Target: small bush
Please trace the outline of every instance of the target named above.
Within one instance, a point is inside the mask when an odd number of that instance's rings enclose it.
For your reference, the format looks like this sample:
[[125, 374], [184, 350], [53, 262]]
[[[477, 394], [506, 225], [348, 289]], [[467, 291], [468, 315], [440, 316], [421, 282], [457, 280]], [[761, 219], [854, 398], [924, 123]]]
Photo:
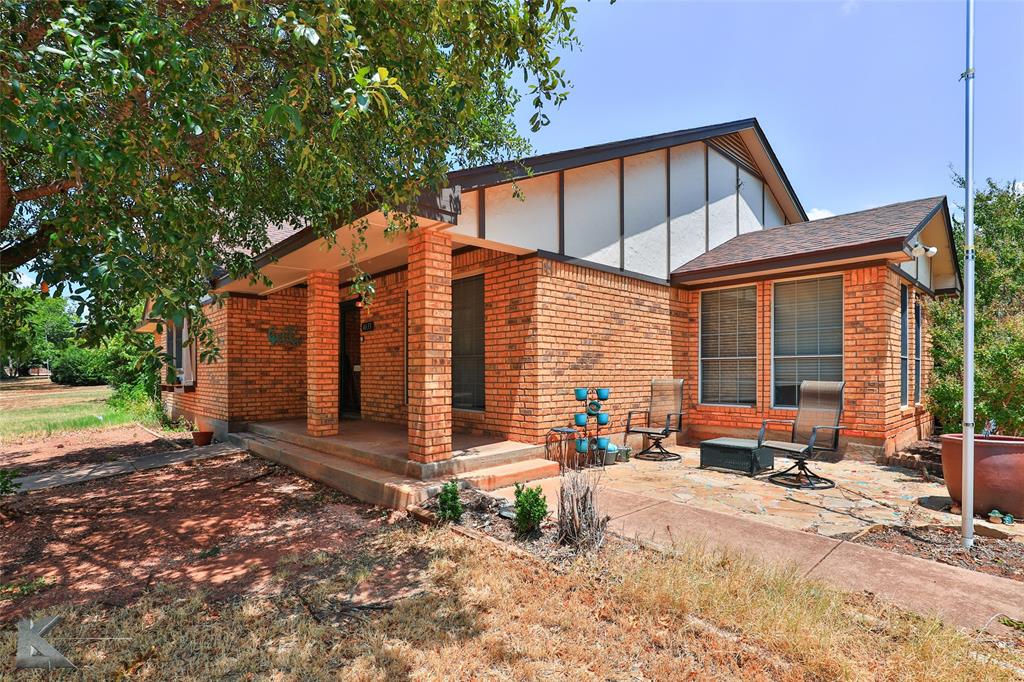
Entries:
[[145, 382], [140, 381], [136, 384], [118, 386], [107, 402], [110, 407], [131, 417], [135, 420], [146, 423], [160, 423], [163, 418], [163, 413], [159, 402], [150, 391]]
[[14, 479], [18, 476], [19, 472], [16, 470], [12, 470], [0, 469], [0, 497], [12, 495], [21, 487], [21, 483], [15, 483]]
[[438, 496], [438, 509], [437, 514], [440, 521], [457, 523], [461, 520], [464, 510], [460, 497], [458, 481], [452, 480], [444, 484]]
[[54, 383], [77, 386], [102, 385], [107, 383], [108, 379], [107, 371], [108, 367], [107, 356], [105, 350], [79, 347], [69, 347], [56, 355], [50, 366], [51, 374], [51, 379]]
[[527, 535], [537, 532], [548, 513], [547, 504], [540, 485], [533, 488], [527, 488], [523, 483], [517, 483], [515, 487], [515, 511], [514, 528], [518, 534]]

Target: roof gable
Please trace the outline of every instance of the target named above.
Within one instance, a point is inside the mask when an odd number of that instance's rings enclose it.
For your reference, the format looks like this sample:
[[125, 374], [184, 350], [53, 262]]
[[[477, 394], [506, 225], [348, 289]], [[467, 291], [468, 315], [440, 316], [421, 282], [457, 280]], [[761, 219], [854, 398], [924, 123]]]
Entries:
[[940, 211], [949, 231], [948, 210], [945, 197], [930, 197], [827, 218], [742, 234], [695, 258], [673, 271], [672, 280], [679, 283], [691, 283], [715, 278], [815, 263], [819, 264], [902, 252], [909, 243]]

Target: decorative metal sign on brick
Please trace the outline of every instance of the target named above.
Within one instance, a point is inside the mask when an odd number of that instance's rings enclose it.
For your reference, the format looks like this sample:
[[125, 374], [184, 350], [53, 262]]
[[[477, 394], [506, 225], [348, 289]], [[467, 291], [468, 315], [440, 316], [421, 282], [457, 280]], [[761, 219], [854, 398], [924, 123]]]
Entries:
[[271, 345], [281, 345], [291, 347], [297, 347], [301, 345], [303, 340], [299, 334], [296, 326], [292, 325], [289, 325], [278, 328], [272, 326], [268, 328], [267, 334], [268, 340]]

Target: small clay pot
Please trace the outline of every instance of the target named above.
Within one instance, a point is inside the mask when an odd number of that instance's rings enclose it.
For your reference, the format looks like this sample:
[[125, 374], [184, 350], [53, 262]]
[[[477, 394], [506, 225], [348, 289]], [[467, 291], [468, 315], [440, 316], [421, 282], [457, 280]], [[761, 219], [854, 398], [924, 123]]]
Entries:
[[191, 431], [192, 434], [194, 445], [198, 447], [205, 446], [211, 444], [214, 435], [214, 431]]

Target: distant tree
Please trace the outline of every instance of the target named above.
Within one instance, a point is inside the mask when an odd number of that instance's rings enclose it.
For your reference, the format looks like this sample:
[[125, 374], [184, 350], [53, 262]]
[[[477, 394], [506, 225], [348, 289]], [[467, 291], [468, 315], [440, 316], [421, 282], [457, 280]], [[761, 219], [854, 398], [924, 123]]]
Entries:
[[[990, 180], [986, 188], [976, 193], [975, 215], [976, 233], [976, 392], [976, 424], [993, 418], [1003, 433], [1024, 434], [1024, 191], [1018, 183], [998, 184]], [[963, 364], [963, 309], [961, 299], [942, 299], [930, 306], [934, 378], [928, 390], [931, 407], [945, 431], [958, 431], [962, 420]], [[962, 222], [956, 222], [954, 229], [959, 253], [963, 254], [964, 230]]]
[[18, 287], [12, 276], [0, 272], [0, 377], [5, 378], [22, 375], [27, 372], [33, 353], [33, 341], [36, 335], [36, 323], [33, 317], [35, 309], [36, 296], [31, 290]]
[[31, 317], [34, 328], [32, 359], [33, 363], [42, 365], [50, 361], [56, 353], [66, 348], [69, 342], [75, 337], [77, 318], [70, 310], [66, 300], [59, 297], [36, 297]]
[[0, 272], [28, 264], [61, 295], [75, 282], [72, 302], [89, 306], [89, 330], [104, 335], [123, 328], [138, 300], [153, 299], [155, 317], [193, 315], [192, 329], [208, 347], [216, 341], [197, 305], [218, 266], [237, 279], [256, 275], [251, 255], [267, 248], [267, 224], [311, 225], [323, 237], [357, 217], [352, 208], [370, 202], [389, 214], [391, 232], [409, 228], [410, 220], [400, 212], [422, 193], [442, 187], [449, 168], [519, 158], [529, 147], [512, 120], [522, 95], [532, 99], [534, 131], [548, 122], [546, 108], [563, 102], [568, 85], [555, 50], [575, 47], [574, 9], [563, 0], [314, 0], [299, 2], [228, 0], [0, 0]]

